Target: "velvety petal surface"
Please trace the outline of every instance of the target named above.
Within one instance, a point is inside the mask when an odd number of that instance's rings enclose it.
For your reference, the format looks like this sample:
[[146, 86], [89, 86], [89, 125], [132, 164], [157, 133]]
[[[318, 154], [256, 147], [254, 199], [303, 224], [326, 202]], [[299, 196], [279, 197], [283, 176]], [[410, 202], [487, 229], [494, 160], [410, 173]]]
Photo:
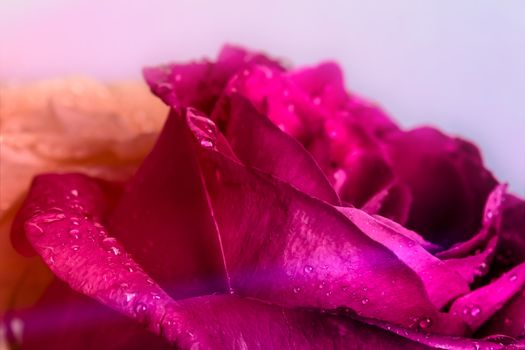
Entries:
[[249, 101], [237, 94], [224, 95], [215, 108], [212, 118], [218, 125], [221, 131], [225, 136], [236, 155], [245, 165], [256, 168], [294, 186], [298, 189], [310, 195], [336, 205], [340, 204], [339, 198], [325, 176], [309, 153], [292, 137], [282, 131], [265, 116], [259, 113]]
[[[191, 114], [184, 115], [182, 111], [173, 111], [162, 133], [178, 140], [177, 147], [196, 145], [199, 162], [221, 241], [227, 269], [231, 278], [231, 287], [242, 295], [250, 296], [287, 306], [311, 307], [323, 309], [350, 308], [363, 315], [384, 319], [407, 326], [416, 326], [418, 318], [427, 317], [434, 319], [432, 331], [447, 329], [454, 323], [443, 324], [441, 317], [427, 297], [425, 290], [417, 275], [386, 248], [368, 237], [342, 214], [333, 207], [300, 192], [288, 185], [253, 169], [248, 168], [219, 152], [212, 143], [202, 143], [201, 134], [193, 131], [194, 138], [187, 138], [184, 130], [195, 130]], [[156, 148], [151, 156], [156, 157], [155, 152], [168, 156], [172, 150]], [[410, 303], [403, 302], [405, 295], [412, 295]]]
[[347, 207], [339, 207], [339, 211], [343, 213], [369, 237], [382, 244], [393, 252], [402, 261], [416, 273], [422, 281], [431, 301], [440, 309], [451, 301], [457, 297], [470, 291], [467, 282], [453, 269], [449, 268], [441, 261], [432, 255], [415, 241], [397, 231], [391, 226], [387, 225], [359, 209]]
[[521, 263], [489, 284], [478, 289], [456, 300], [451, 306], [450, 313], [461, 317], [465, 320], [472, 330], [477, 330], [482, 324], [488, 320], [509, 301], [523, 289], [525, 285], [525, 263]]
[[144, 68], [143, 73], [144, 77], [154, 94], [161, 98], [166, 104], [172, 107], [194, 107], [208, 114], [212, 112], [215, 103], [232, 75], [246, 66], [253, 64], [260, 64], [279, 70], [283, 69], [279, 63], [259, 53], [253, 53], [237, 47], [226, 45], [222, 49], [216, 62], [205, 60], [183, 64], [169, 64], [161, 66]]
[[480, 229], [484, 204], [490, 192], [496, 186], [496, 181], [484, 167], [477, 148], [473, 145], [460, 139], [449, 137], [432, 128], [421, 128], [401, 133], [390, 133], [387, 139], [386, 147], [396, 178], [402, 183], [410, 187], [413, 199], [409, 217], [406, 226], [418, 232], [431, 241], [446, 246], [466, 240]]

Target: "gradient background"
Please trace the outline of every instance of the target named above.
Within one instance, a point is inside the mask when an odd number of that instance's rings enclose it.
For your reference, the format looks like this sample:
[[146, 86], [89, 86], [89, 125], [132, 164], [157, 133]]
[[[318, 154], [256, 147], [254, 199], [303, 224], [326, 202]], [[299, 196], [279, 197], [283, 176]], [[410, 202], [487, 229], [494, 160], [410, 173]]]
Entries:
[[162, 0], [136, 1], [112, 0], [105, 1], [75, 0], [0, 0], [0, 80], [27, 80], [75, 74], [83, 74], [106, 80], [140, 78], [140, 66], [172, 60], [185, 60], [215, 55], [223, 42], [241, 44], [285, 58], [295, 65], [313, 63], [326, 58], [336, 59], [345, 68], [347, 87], [378, 102], [405, 127], [426, 124], [433, 124], [450, 133], [466, 137], [479, 145], [489, 166], [502, 181], [509, 181], [512, 190], [525, 196], [525, 0], [403, 0], [323, 1]]

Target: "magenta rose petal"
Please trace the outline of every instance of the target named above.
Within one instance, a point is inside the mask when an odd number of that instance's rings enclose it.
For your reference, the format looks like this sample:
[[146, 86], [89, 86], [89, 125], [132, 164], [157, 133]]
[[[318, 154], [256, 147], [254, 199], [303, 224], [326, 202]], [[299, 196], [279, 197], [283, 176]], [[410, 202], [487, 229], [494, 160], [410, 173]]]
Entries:
[[498, 237], [492, 237], [481, 252], [462, 258], [455, 258], [443, 260], [443, 263], [449, 268], [454, 270], [460, 274], [469, 284], [473, 283], [476, 277], [484, 276], [489, 270], [490, 263], [495, 255], [498, 241]]
[[376, 106], [353, 94], [346, 93], [343, 74], [338, 64], [331, 62], [325, 62], [316, 66], [292, 70], [288, 74], [290, 81], [301, 88], [310, 98], [316, 106], [323, 109], [329, 115], [333, 115], [337, 114], [355, 121], [374, 134], [380, 135], [388, 131], [398, 130], [398, 127], [391, 121], [389, 117]]
[[[281, 305], [325, 309], [350, 308], [364, 315], [385, 319], [408, 326], [417, 326], [416, 319], [429, 317], [433, 320], [432, 332], [459, 325], [444, 324], [439, 313], [428, 299], [424, 288], [418, 276], [382, 245], [370, 239], [333, 207], [300, 192], [288, 185], [261, 173], [254, 169], [250, 169], [217, 151], [205, 131], [197, 131], [190, 114], [182, 115], [185, 111], [172, 111], [160, 138], [178, 140], [170, 145], [182, 149], [189, 147], [198, 147], [198, 157], [220, 236], [226, 265], [230, 275], [232, 288], [242, 295], [254, 297]], [[173, 150], [158, 146], [149, 157], [170, 157]], [[163, 163], [158, 161], [159, 170], [168, 171]], [[194, 139], [188, 138], [186, 130], [192, 130]], [[404, 303], [405, 295], [411, 295], [410, 303]]]
[[24, 227], [28, 238], [34, 248], [55, 275], [69, 284], [71, 288], [93, 298], [106, 305], [128, 316], [144, 323], [154, 332], [159, 333], [158, 325], [164, 314], [166, 305], [173, 303], [170, 297], [132, 260], [118, 240], [108, 234], [105, 226], [101, 224], [105, 212], [108, 208], [107, 199], [99, 182], [86, 176], [78, 174], [54, 175], [39, 175], [35, 178], [26, 202], [30, 206], [36, 211], [33, 216], [26, 220]]
[[505, 197], [505, 200], [503, 205], [502, 222], [500, 242], [498, 249], [498, 257], [497, 261], [501, 266], [506, 267], [525, 261], [525, 201], [518, 197], [510, 194]]
[[479, 331], [477, 334], [489, 336], [495, 334], [503, 334], [512, 337], [525, 339], [525, 290], [523, 287], [520, 293], [519, 292], [498, 311], [491, 319], [487, 321]]
[[442, 259], [464, 258], [475, 254], [476, 251], [485, 250], [488, 242], [495, 236], [500, 238], [500, 232], [502, 223], [505, 198], [507, 197], [506, 192], [506, 185], [502, 184], [495, 187], [487, 198], [483, 212], [483, 217], [481, 227], [478, 232], [469, 239], [463, 242], [460, 242], [443, 251], [437, 253], [437, 256]]
[[[209, 203], [195, 149], [185, 141], [192, 137], [191, 132], [183, 125], [173, 125], [173, 119], [165, 127], [152, 151], [145, 159], [135, 174], [128, 182], [125, 192], [118, 202], [109, 219], [111, 232], [117, 237], [140, 265], [155, 281], [175, 299], [219, 292], [225, 292], [229, 288], [215, 222], [209, 207]], [[208, 118], [199, 118], [195, 117], [193, 121], [201, 127], [194, 131], [199, 132], [203, 146], [216, 141], [216, 137], [207, 133], [216, 135], [215, 126]]]
[[451, 314], [458, 317], [462, 317], [472, 330], [475, 331], [494, 315], [501, 307], [521, 291], [525, 285], [525, 263], [522, 263], [487, 285], [479, 288], [464, 296], [456, 300], [452, 305], [450, 309]]
[[433, 253], [443, 248], [434, 244], [425, 240], [422, 236], [415, 232], [406, 228], [398, 223], [391, 220], [380, 215], [372, 215], [376, 220], [381, 222], [385, 225], [390, 227], [397, 232], [409, 238], [417, 243], [428, 251]]
[[261, 64], [277, 70], [283, 69], [279, 63], [261, 54], [250, 52], [238, 47], [225, 45], [220, 53], [217, 62], [212, 62], [205, 60], [183, 64], [170, 64], [145, 68], [142, 73], [153, 93], [159, 97], [168, 105], [175, 108], [182, 107], [191, 107], [196, 108], [208, 114], [212, 112], [215, 103], [219, 97], [231, 76], [244, 67], [253, 64]]
[[460, 139], [449, 137], [432, 128], [420, 128], [401, 133], [390, 133], [385, 139], [385, 144], [393, 170], [399, 181], [410, 187], [413, 200], [410, 214], [407, 223], [408, 228], [412, 229], [424, 235], [430, 241], [446, 246], [466, 240], [479, 229], [483, 211], [483, 206], [490, 192], [495, 187], [496, 182], [492, 175], [485, 169], [478, 151], [474, 145]]
[[68, 350], [99, 349], [103, 350], [118, 349], [152, 349], [156, 350], [173, 348], [164, 339], [150, 332], [139, 323], [103, 305], [92, 299], [73, 291], [68, 285], [61, 281], [55, 279], [37, 303], [30, 308], [11, 313], [8, 319], [12, 322], [21, 322], [24, 328], [20, 338], [12, 333], [12, 343], [19, 343], [20, 348], [28, 350], [53, 349]]
[[397, 231], [391, 226], [386, 225], [363, 211], [358, 209], [346, 207], [342, 207], [338, 210], [344, 214], [368, 236], [391, 250], [402, 261], [414, 271], [421, 279], [426, 289], [429, 298], [438, 309], [440, 309], [457, 297], [470, 291], [468, 284], [452, 269], [450, 269], [440, 260], [429, 253], [415, 241]]
[[[453, 337], [436, 334], [424, 333], [419, 330], [408, 329], [386, 323], [382, 321], [366, 319], [361, 319], [362, 322], [376, 326], [414, 341], [422, 345], [427, 346], [432, 349], [444, 349], [467, 350], [495, 350], [518, 349], [522, 349], [523, 342], [515, 339], [500, 338], [484, 339], [476, 339], [461, 337]], [[515, 346], [516, 347], [507, 347], [510, 345]]]
[[[175, 303], [130, 257], [118, 241], [107, 234], [105, 228], [98, 222], [104, 214], [106, 198], [98, 182], [83, 175], [71, 174], [67, 175], [43, 175], [36, 178], [26, 203], [40, 210], [25, 223], [26, 232], [31, 243], [53, 272], [68, 283], [71, 288], [141, 323], [145, 323], [152, 332], [162, 335], [169, 341], [182, 348], [190, 348], [197, 345], [208, 349], [220, 348], [232, 344], [267, 347], [272, 346], [281, 348], [303, 346], [314, 344], [321, 348], [351, 341], [363, 344], [381, 344], [390, 348], [408, 348], [421, 349], [420, 345], [394, 335], [370, 328], [348, 319], [311, 312], [288, 310], [235, 296], [204, 296]], [[44, 302], [43, 308], [34, 309], [23, 316], [31, 332], [26, 333], [28, 347], [37, 344], [41, 345], [81, 347], [86, 342], [92, 345], [105, 339], [113, 348], [134, 346], [139, 347], [149, 338], [151, 347], [164, 348], [163, 342], [149, 337], [136, 326], [108, 310], [62, 288], [51, 287], [47, 294], [55, 303]], [[66, 336], [57, 344], [57, 338], [47, 338], [54, 330]], [[99, 339], [91, 339], [103, 330], [98, 327], [104, 327], [104, 335]], [[45, 328], [51, 325], [58, 327], [47, 332]], [[256, 319], [258, 327], [253, 327]]]
[[325, 176], [309, 153], [293, 138], [282, 131], [265, 116], [258, 113], [250, 102], [238, 94], [232, 94], [223, 96], [216, 106], [212, 118], [219, 126], [237, 156], [245, 165], [256, 168], [278, 178], [287, 183], [306, 193], [335, 205], [340, 205], [339, 198]]
[[377, 193], [365, 203], [362, 207], [364, 211], [372, 215], [376, 214], [394, 221], [402, 225], [405, 224], [409, 216], [412, 199], [409, 187], [405, 185], [397, 183], [393, 183]]
[[269, 69], [265, 66], [253, 66], [230, 79], [226, 92], [236, 92], [249, 99], [259, 112], [265, 115], [282, 130], [294, 137], [307, 148], [331, 182], [341, 199], [355, 206], [361, 206], [375, 194], [389, 184], [392, 180], [392, 173], [383, 152], [372, 133], [357, 120], [343, 113], [335, 113], [320, 106], [318, 97], [311, 96], [298, 85], [293, 82], [286, 73]]
[[[197, 343], [203, 348], [211, 349], [341, 349], [349, 346], [365, 350], [382, 349], [403, 349], [412, 350], [429, 348], [417, 342], [376, 327], [372, 327], [348, 317], [337, 316], [298, 309], [287, 309], [250, 299], [244, 299], [234, 295], [224, 296], [201, 297], [188, 299], [183, 302], [179, 318], [172, 320], [173, 328], [166, 328], [164, 334], [171, 338], [170, 333], [179, 331], [174, 325], [183, 323], [189, 334], [193, 334], [195, 338], [177, 342], [183, 348], [190, 348]], [[165, 323], [169, 324], [171, 320], [168, 315]]]

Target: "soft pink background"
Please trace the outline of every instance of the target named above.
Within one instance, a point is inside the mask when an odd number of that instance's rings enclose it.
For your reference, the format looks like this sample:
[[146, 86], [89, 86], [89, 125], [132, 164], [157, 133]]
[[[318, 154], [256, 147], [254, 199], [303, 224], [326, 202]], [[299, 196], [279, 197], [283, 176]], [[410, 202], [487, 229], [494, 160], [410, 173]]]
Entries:
[[525, 20], [525, 0], [418, 0], [316, 1], [298, 0], [286, 1], [200, 0], [100, 1], [78, 0], [0, 0], [0, 80], [23, 80], [81, 73], [103, 79], [139, 78], [140, 66], [171, 60], [182, 60], [214, 55], [223, 42], [238, 43], [270, 52], [297, 64], [313, 63], [324, 58], [335, 58], [345, 67], [348, 87], [380, 102], [405, 127], [430, 122], [449, 132], [467, 137], [480, 145], [489, 166], [501, 180], [509, 181], [513, 190], [525, 195]]

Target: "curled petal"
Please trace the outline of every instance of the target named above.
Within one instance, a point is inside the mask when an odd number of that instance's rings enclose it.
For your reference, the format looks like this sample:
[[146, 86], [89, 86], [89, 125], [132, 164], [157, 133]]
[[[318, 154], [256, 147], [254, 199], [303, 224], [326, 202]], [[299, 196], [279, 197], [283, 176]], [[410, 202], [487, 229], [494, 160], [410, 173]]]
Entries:
[[382, 244], [396, 254], [397, 257], [415, 271], [423, 283], [431, 301], [440, 309], [457, 297], [470, 291], [467, 284], [454, 270], [449, 268], [442, 262], [428, 252], [415, 241], [404, 235], [400, 232], [373, 217], [358, 209], [346, 207], [340, 207], [339, 210], [343, 213], [367, 235], [376, 241]]
[[525, 263], [522, 263], [489, 284], [478, 289], [456, 300], [452, 305], [450, 311], [451, 314], [463, 318], [470, 328], [475, 331], [494, 315], [506, 303], [524, 288], [525, 284]]

